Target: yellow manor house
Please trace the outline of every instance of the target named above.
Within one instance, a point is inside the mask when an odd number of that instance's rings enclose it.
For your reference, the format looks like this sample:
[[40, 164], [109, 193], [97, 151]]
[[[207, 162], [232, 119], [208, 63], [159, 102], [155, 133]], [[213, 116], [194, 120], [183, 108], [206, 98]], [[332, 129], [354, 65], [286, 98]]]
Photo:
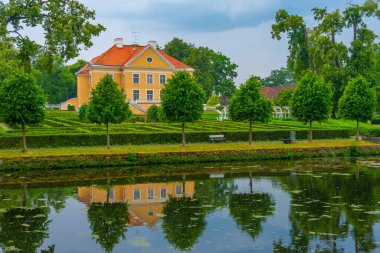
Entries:
[[185, 70], [191, 73], [195, 70], [159, 49], [156, 41], [149, 41], [146, 46], [132, 45], [124, 45], [122, 38], [116, 38], [113, 46], [101, 55], [94, 58], [76, 73], [77, 77], [77, 97], [61, 103], [61, 109], [66, 111], [68, 104], [78, 108], [82, 105], [89, 102], [91, 95], [91, 89], [96, 87], [102, 77], [108, 74], [112, 75], [115, 82], [119, 84], [120, 89], [124, 89], [127, 98], [130, 102], [130, 108], [134, 114], [144, 114], [149, 107], [153, 104], [160, 105], [161, 92], [168, 79], [176, 72]]

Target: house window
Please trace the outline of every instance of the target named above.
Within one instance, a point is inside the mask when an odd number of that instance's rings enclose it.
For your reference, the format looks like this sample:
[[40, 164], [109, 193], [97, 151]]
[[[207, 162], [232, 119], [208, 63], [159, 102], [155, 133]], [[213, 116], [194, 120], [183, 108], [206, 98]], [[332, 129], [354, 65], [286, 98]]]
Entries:
[[183, 193], [183, 186], [181, 185], [176, 185], [176, 195], [179, 195]]
[[162, 98], [163, 90], [160, 90], [160, 101]]
[[134, 189], [133, 193], [134, 199], [135, 200], [140, 200], [141, 198], [140, 190], [138, 189]]
[[90, 87], [92, 84], [92, 78], [90, 74], [89, 76], [89, 81]]
[[114, 197], [114, 190], [112, 189], [111, 188], [108, 192], [109, 198], [113, 199]]
[[140, 90], [133, 90], [133, 101], [138, 101], [140, 98]]
[[108, 75], [111, 75], [113, 81], [114, 79], [114, 74], [112, 73]]
[[147, 84], [153, 84], [153, 75], [151, 74], [147, 74]]
[[164, 199], [165, 198], [167, 197], [167, 192], [166, 188], [162, 188], [160, 191], [160, 197]]
[[166, 84], [166, 75], [162, 75], [164, 74], [160, 75], [160, 84]]
[[140, 74], [133, 74], [133, 84], [139, 84], [140, 82]]
[[150, 188], [148, 190], [148, 200], [152, 200], [154, 197], [154, 190]]
[[154, 97], [153, 90], [147, 90], [147, 95], [146, 93], [147, 101], [153, 101], [153, 95]]

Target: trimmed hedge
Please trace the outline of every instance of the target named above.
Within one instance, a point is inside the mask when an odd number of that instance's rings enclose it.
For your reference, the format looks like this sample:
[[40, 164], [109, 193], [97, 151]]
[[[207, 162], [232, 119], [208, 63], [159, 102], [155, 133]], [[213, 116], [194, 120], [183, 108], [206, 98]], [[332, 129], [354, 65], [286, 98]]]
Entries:
[[[103, 134], [85, 134], [82, 133], [78, 134], [49, 135], [41, 136], [27, 136], [27, 143], [28, 147], [33, 148], [62, 147], [87, 146], [104, 146], [106, 142], [106, 136]], [[181, 133], [176, 132], [168, 133], [129, 133], [111, 134], [111, 145], [132, 145], [155, 144], [160, 144], [181, 143]], [[248, 141], [248, 133], [245, 131], [211, 131], [209, 132], [189, 132], [185, 135], [188, 143], [196, 143], [209, 142], [209, 134], [224, 134], [227, 140], [232, 142]], [[320, 130], [313, 130], [313, 137], [316, 139], [327, 139], [348, 138], [353, 135], [352, 130], [348, 129]], [[255, 141], [270, 141], [281, 140], [285, 138], [289, 138], [289, 130], [277, 130], [275, 131], [257, 131], [252, 134]], [[5, 136], [0, 138], [0, 149], [22, 148], [22, 138], [19, 136]], [[297, 139], [306, 139], [308, 134], [308, 130], [296, 130]]]
[[309, 158], [331, 158], [340, 157], [355, 158], [360, 156], [375, 155], [379, 155], [380, 151], [378, 146], [361, 147], [352, 146], [348, 147], [326, 148], [285, 149], [259, 150], [215, 151], [187, 152], [176, 152], [150, 153], [102, 155], [88, 155], [74, 156], [52, 157], [42, 157], [5, 159], [0, 166], [0, 171], [58, 170], [63, 169], [101, 168], [116, 167], [121, 167], [129, 169], [139, 165], [147, 165], [196, 163], [215, 162], [236, 162], [241, 161], [274, 160], [298, 159]]

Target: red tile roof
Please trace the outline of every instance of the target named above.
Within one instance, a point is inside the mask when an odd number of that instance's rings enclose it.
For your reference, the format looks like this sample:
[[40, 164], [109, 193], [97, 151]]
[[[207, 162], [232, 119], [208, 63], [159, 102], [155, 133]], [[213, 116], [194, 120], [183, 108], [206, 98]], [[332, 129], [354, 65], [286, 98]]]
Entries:
[[277, 97], [281, 90], [286, 89], [292, 89], [296, 88], [296, 85], [290, 84], [292, 85], [286, 85], [274, 87], [263, 87], [260, 89], [260, 93], [265, 95], [267, 99], [275, 99]]
[[[121, 67], [126, 64], [144, 50], [147, 46], [124, 45], [123, 48], [119, 48], [114, 45], [112, 47], [100, 55], [92, 59], [90, 62], [91, 65], [115, 66], [119, 66]], [[181, 69], [190, 69], [191, 67], [169, 55], [165, 53], [161, 50], [157, 48], [157, 52], [163, 56], [174, 68]], [[76, 74], [85, 74], [85, 71], [88, 70], [89, 64], [87, 64]]]

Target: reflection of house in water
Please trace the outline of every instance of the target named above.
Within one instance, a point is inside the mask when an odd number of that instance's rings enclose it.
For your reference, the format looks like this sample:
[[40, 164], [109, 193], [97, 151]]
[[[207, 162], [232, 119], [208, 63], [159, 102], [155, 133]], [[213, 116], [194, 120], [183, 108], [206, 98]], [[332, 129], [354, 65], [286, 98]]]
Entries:
[[[195, 181], [187, 181], [184, 185], [183, 182], [159, 183], [127, 185], [112, 186], [108, 192], [108, 203], [114, 203], [119, 202], [128, 203], [129, 214], [130, 218], [130, 226], [136, 226], [147, 225], [153, 227], [159, 219], [161, 215], [166, 202], [170, 196], [173, 197], [178, 197], [183, 196], [183, 192], [188, 197], [193, 197], [195, 184]], [[92, 203], [103, 203], [107, 202], [107, 189], [98, 187], [78, 187], [78, 198], [88, 206]], [[183, 187], [185, 187], [184, 191], [183, 191]]]

